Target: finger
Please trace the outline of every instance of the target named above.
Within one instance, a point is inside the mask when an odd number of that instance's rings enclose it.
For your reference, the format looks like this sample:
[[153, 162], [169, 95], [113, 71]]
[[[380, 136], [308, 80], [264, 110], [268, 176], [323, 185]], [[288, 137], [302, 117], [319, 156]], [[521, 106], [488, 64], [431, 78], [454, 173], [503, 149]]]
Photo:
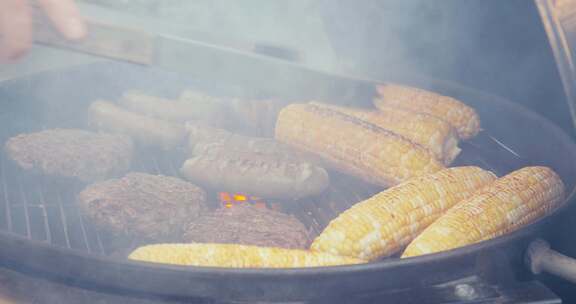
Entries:
[[30, 46], [32, 40], [31, 36], [32, 28], [31, 14], [29, 5], [27, 0], [0, 0], [1, 5], [0, 12], [0, 61], [12, 61], [22, 56]]
[[78, 9], [73, 0], [38, 0], [39, 4], [43, 8], [47, 15], [59, 31], [68, 39], [78, 39], [83, 38], [86, 34], [86, 28]]

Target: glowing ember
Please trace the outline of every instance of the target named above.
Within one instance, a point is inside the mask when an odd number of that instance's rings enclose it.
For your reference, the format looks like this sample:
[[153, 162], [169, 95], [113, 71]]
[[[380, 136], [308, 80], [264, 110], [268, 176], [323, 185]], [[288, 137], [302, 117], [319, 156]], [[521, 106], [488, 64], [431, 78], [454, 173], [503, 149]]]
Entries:
[[[234, 194], [233, 197], [235, 201], [246, 201], [247, 199], [248, 198], [244, 195], [238, 194]], [[256, 198], [251, 198], [254, 199]]]
[[247, 204], [252, 205], [259, 208], [267, 208], [271, 207], [273, 209], [278, 209], [279, 205], [273, 203], [269, 204], [262, 199], [258, 197], [241, 194], [235, 194], [224, 192], [220, 192], [219, 195], [220, 204], [227, 208], [231, 208], [238, 205]]
[[266, 208], [266, 204], [260, 198], [246, 195], [242, 194], [233, 194], [225, 192], [219, 192], [220, 203], [227, 208], [231, 208], [236, 205], [245, 204], [249, 204], [254, 205], [258, 207]]
[[231, 202], [232, 200], [232, 198], [230, 194], [225, 192], [221, 192], [219, 193], [220, 201], [223, 202]]

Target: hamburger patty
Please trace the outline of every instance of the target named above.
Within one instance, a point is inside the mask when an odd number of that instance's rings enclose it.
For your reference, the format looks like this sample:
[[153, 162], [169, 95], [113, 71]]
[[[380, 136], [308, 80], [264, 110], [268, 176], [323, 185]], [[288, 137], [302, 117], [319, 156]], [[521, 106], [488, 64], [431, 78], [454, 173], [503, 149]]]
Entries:
[[123, 135], [97, 133], [75, 129], [52, 129], [33, 133], [21, 134], [11, 138], [6, 142], [5, 147], [8, 156], [18, 164], [21, 168], [38, 172], [48, 175], [77, 178], [85, 182], [101, 180], [123, 174], [129, 169], [133, 151], [133, 145], [131, 139]]
[[174, 177], [141, 173], [130, 173], [123, 178], [104, 181], [90, 185], [79, 194], [78, 199], [82, 210], [96, 225], [115, 234], [124, 235], [151, 240], [169, 241], [181, 238], [183, 232], [189, 222], [195, 220], [206, 206], [206, 194], [202, 189], [193, 184]]
[[305, 226], [298, 220], [292, 216], [272, 210], [264, 209], [248, 205], [240, 205], [229, 208], [222, 208], [201, 217], [189, 225], [187, 230], [184, 235], [184, 240], [188, 242], [219, 243], [231, 243], [249, 245], [279, 247], [297, 249], [299, 248], [306, 249], [309, 243], [309, 235]]

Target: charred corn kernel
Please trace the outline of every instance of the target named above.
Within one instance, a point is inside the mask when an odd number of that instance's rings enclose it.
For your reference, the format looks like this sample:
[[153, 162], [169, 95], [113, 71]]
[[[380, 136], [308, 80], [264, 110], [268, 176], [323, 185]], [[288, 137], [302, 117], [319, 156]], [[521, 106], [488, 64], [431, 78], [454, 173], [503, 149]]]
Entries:
[[408, 245], [402, 257], [409, 257], [438, 252], [460, 247], [496, 237], [515, 230], [540, 218], [559, 207], [564, 201], [564, 184], [556, 173], [547, 167], [527, 167], [511, 173], [497, 180], [479, 191], [471, 197], [458, 204], [437, 220], [426, 229]]
[[458, 147], [458, 136], [454, 128], [447, 122], [431, 115], [419, 113], [398, 108], [386, 106], [381, 106], [379, 111], [372, 111], [355, 108], [345, 107], [325, 104], [313, 102], [313, 104], [329, 108], [360, 119], [368, 122], [402, 136], [409, 140], [426, 148], [434, 154], [437, 159], [448, 165], [454, 160], [461, 151]]
[[356, 204], [331, 221], [321, 234], [313, 242], [310, 249], [317, 251], [369, 260], [390, 255], [400, 250], [444, 212], [460, 201], [470, 196], [480, 188], [490, 183], [497, 178], [494, 174], [476, 167], [454, 167], [435, 173], [415, 178], [380, 193], [366, 200]]
[[457, 130], [458, 134], [461, 139], [468, 139], [475, 136], [480, 130], [480, 120], [475, 110], [457, 99], [420, 89], [404, 86], [392, 84], [378, 86], [378, 90], [380, 97], [373, 102], [377, 108], [385, 106], [390, 106], [402, 108], [408, 110], [431, 115], [444, 120], [451, 124]]
[[277, 140], [284, 142], [322, 159], [322, 161], [338, 170], [358, 177], [370, 183], [385, 186], [392, 186], [413, 177], [438, 171], [443, 169], [443, 164], [437, 160], [428, 150], [396, 134], [348, 115], [329, 109], [310, 104], [292, 104], [281, 110], [278, 117], [275, 131]]
[[244, 268], [285, 268], [331, 266], [338, 265], [366, 263], [363, 260], [304, 250], [252, 246], [232, 244], [193, 243], [195, 244], [163, 244], [149, 245], [138, 248], [129, 255], [129, 259], [149, 262], [193, 266]]

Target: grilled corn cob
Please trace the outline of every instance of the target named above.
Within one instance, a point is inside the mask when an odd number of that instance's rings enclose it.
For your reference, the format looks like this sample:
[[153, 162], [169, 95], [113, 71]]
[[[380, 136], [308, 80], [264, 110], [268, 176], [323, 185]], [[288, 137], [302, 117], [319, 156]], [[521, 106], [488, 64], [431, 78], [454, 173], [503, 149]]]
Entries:
[[327, 266], [366, 263], [365, 261], [357, 259], [304, 250], [252, 246], [233, 244], [193, 243], [195, 244], [160, 244], [144, 246], [136, 249], [128, 257], [133, 260], [180, 265], [216, 267], [249, 268], [286, 268]]
[[439, 252], [471, 244], [496, 237], [515, 230], [540, 218], [559, 207], [564, 202], [564, 186], [558, 175], [548, 167], [527, 167], [510, 173], [479, 191], [474, 195], [458, 204], [426, 229], [408, 245], [402, 257], [409, 257]]
[[474, 109], [451, 97], [445, 96], [425, 90], [404, 86], [392, 84], [378, 86], [378, 91], [381, 97], [374, 101], [375, 106], [379, 108], [385, 106], [393, 106], [421, 113], [424, 113], [435, 116], [448, 122], [457, 130], [458, 134], [461, 139], [468, 139], [475, 136], [480, 130], [480, 121], [478, 116]]
[[339, 170], [356, 176], [370, 183], [385, 186], [391, 186], [413, 177], [442, 170], [443, 166], [428, 150], [396, 134], [348, 115], [343, 114], [333, 110], [309, 104], [293, 104], [282, 109], [278, 117], [275, 133], [277, 139], [321, 158], [323, 162]]
[[454, 167], [435, 173], [412, 179], [395, 187], [386, 190], [350, 208], [331, 221], [321, 234], [312, 242], [311, 249], [317, 251], [369, 260], [373, 260], [377, 258], [395, 253], [407, 244], [445, 211], [460, 201], [470, 196], [473, 192], [496, 179], [493, 173], [475, 167]]
[[437, 159], [448, 165], [453, 161], [460, 152], [458, 145], [458, 135], [450, 124], [442, 120], [430, 115], [387, 106], [380, 107], [380, 111], [371, 111], [354, 108], [337, 106], [313, 102], [313, 104], [326, 107], [363, 120], [400, 135], [426, 148], [434, 154]]

